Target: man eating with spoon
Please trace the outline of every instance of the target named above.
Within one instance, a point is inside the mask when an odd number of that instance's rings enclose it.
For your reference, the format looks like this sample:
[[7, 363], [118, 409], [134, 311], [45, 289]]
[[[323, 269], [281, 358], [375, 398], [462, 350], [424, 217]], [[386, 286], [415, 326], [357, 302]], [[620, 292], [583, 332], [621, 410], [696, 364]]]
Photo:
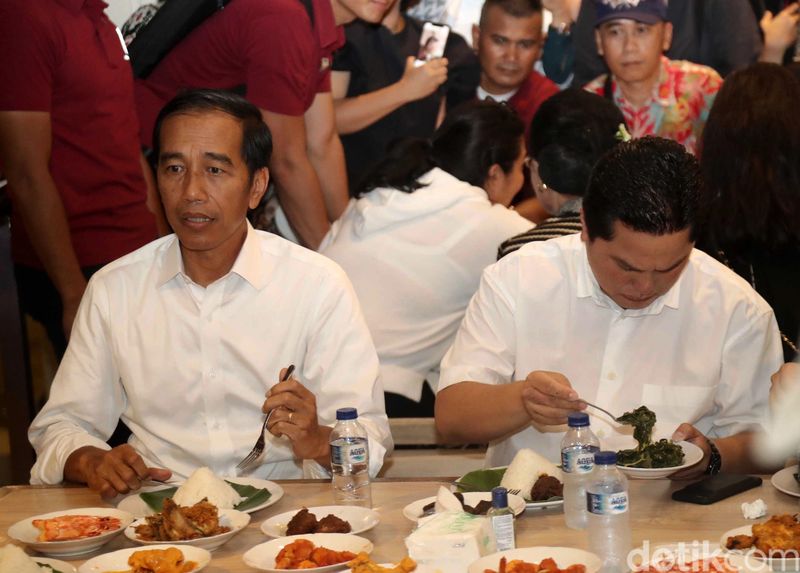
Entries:
[[[486, 269], [452, 347], [443, 359], [436, 405], [436, 425], [443, 437], [455, 442], [489, 442], [487, 466], [507, 465], [519, 448], [530, 447], [551, 460], [557, 459], [568, 411], [586, 408], [581, 398], [619, 415], [644, 404], [658, 415], [654, 436], [691, 441], [703, 450], [703, 460], [675, 477], [694, 477], [705, 472], [747, 472], [752, 468], [748, 450], [753, 430], [760, 428], [767, 409], [770, 376], [781, 363], [781, 341], [772, 309], [748, 284], [724, 266], [693, 247], [698, 210], [699, 170], [696, 160], [677, 143], [653, 136], [621, 144], [601, 159], [592, 173], [581, 212], [582, 233], [527, 246]], [[593, 429], [606, 447], [622, 436], [618, 424], [591, 411]]]
[[[356, 407], [369, 438], [370, 472], [374, 477], [392, 446], [378, 375], [378, 360], [352, 288], [342, 270], [326, 258], [273, 235], [253, 230], [246, 219], [247, 209], [257, 205], [266, 188], [272, 141], [258, 109], [238, 96], [213, 90], [194, 90], [178, 96], [162, 109], [154, 132], [158, 186], [169, 223], [175, 232], [107, 265], [91, 281], [81, 303], [67, 352], [54, 381], [48, 402], [32, 424], [28, 434], [38, 456], [31, 473], [31, 483], [81, 482], [106, 497], [136, 489], [146, 480], [185, 479], [196, 467], [209, 466], [218, 476], [235, 476], [237, 463], [248, 455], [264, 420], [264, 412], [272, 412], [263, 454], [248, 469], [247, 475], [260, 478], [323, 477], [329, 464], [329, 438], [337, 407]], [[105, 443], [121, 417], [133, 433], [127, 444], [111, 449]], [[289, 364], [296, 365], [295, 374], [278, 383]]]

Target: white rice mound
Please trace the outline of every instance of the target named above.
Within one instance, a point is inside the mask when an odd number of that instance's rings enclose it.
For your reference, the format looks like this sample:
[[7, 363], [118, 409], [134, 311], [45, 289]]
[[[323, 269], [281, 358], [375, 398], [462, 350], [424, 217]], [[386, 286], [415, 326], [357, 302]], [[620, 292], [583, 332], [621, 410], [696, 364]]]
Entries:
[[207, 467], [201, 467], [193, 472], [187, 481], [176, 490], [173, 500], [179, 506], [191, 506], [205, 498], [219, 509], [233, 509], [235, 505], [244, 500], [227, 482], [217, 476]]
[[522, 496], [529, 500], [531, 490], [538, 478], [543, 475], [548, 475], [556, 478], [563, 482], [561, 471], [556, 465], [537, 453], [530, 449], [520, 449], [505, 472], [500, 484], [503, 488], [519, 490]]
[[0, 548], [0, 573], [50, 573], [51, 569], [41, 567], [19, 547], [13, 544], [9, 544]]

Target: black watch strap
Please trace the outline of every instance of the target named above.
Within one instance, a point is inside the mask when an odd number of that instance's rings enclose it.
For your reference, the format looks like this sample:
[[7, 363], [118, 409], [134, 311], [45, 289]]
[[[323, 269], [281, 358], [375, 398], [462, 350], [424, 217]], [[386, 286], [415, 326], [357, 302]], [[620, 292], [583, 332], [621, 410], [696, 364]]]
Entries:
[[718, 474], [721, 470], [722, 464], [722, 459], [719, 451], [714, 442], [707, 438], [707, 442], [711, 451], [711, 453], [708, 465], [705, 471], [705, 475], [714, 475]]

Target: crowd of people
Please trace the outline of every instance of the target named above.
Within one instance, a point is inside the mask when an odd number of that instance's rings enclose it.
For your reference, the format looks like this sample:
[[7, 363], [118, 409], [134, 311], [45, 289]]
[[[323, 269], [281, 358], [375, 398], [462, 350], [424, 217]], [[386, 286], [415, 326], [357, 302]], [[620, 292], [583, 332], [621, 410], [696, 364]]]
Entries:
[[[266, 447], [251, 475], [276, 478], [328, 475], [329, 437], [337, 408], [355, 406], [370, 438], [370, 472], [375, 476], [393, 446], [387, 417], [434, 416], [441, 436], [452, 443], [488, 443], [487, 465], [505, 465], [524, 444], [555, 460], [568, 412], [585, 408], [584, 400], [621, 412], [645, 404], [658, 414], [657, 434], [698, 444], [705, 458], [676, 477], [763, 470], [750, 445], [770, 414], [770, 376], [783, 393], [800, 384], [800, 371], [793, 367], [800, 324], [800, 120], [793, 112], [800, 95], [800, 74], [793, 60], [800, 6], [736, 0], [486, 0], [468, 38], [431, 28], [398, 0], [234, 0], [195, 27], [143, 77], [133, 77], [124, 38], [107, 18], [102, 0], [8, 0], [0, 6], [0, 167], [12, 202], [12, 247], [21, 310], [44, 325], [61, 361], [47, 402], [28, 431], [37, 456], [32, 483], [83, 482], [106, 497], [205, 466], [230, 476], [254, 443], [253, 429], [270, 413]], [[418, 58], [431, 36], [444, 47], [442, 57]], [[601, 435], [618, 431], [600, 418]]]

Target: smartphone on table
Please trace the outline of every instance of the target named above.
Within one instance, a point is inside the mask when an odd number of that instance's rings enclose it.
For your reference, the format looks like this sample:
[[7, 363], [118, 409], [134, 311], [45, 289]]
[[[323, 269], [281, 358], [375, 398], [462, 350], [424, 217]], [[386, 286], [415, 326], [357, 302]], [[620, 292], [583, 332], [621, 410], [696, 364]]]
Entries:
[[672, 493], [673, 500], [704, 505], [708, 505], [761, 485], [762, 479], [755, 476], [735, 474], [717, 474], [686, 486]]

